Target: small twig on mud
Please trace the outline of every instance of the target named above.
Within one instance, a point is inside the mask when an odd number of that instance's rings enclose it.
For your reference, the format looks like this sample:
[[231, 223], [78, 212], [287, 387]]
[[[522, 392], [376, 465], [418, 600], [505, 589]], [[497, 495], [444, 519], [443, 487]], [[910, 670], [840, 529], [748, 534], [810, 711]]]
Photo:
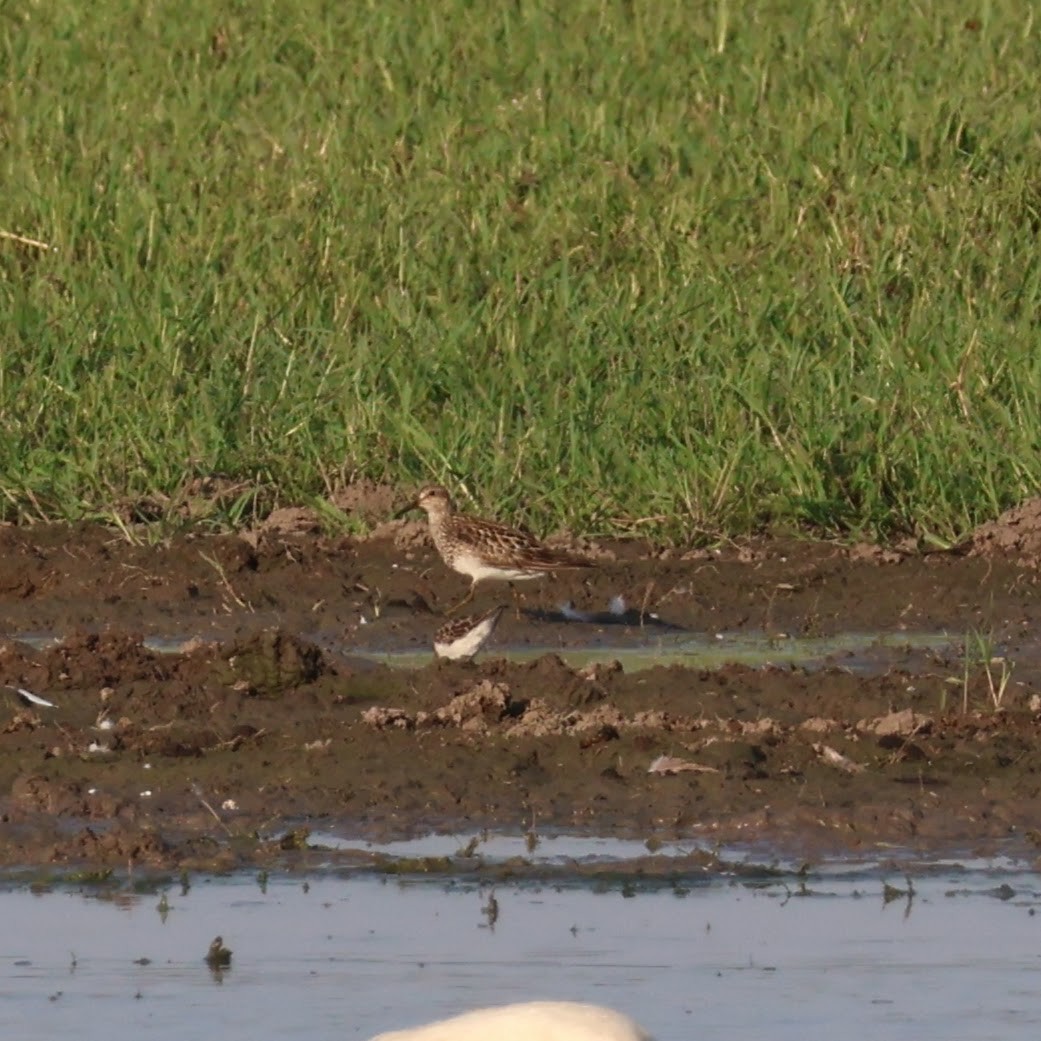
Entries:
[[652, 579], [647, 585], [641, 605], [640, 612], [640, 627], [644, 627], [644, 620], [646, 616], [648, 606], [651, 596], [657, 582]]
[[914, 747], [912, 743], [915, 736], [925, 727], [925, 723], [920, 723], [911, 732], [907, 734], [903, 741], [886, 760], [886, 766], [894, 766], [897, 762], [902, 761], [909, 748]]
[[655, 774], [675, 774], [683, 772], [710, 773], [719, 773], [720, 771], [716, 768], [673, 756], [661, 755], [654, 760], [648, 768], [647, 772]]
[[265, 735], [266, 730], [262, 728], [250, 734], [241, 734], [208, 747], [205, 751], [216, 751], [235, 750], [248, 741], [254, 741]]
[[862, 772], [866, 769], [862, 764], [858, 763], [829, 746], [821, 743], [813, 743], [812, 749], [824, 763], [848, 773], [854, 774]]
[[[996, 657], [987, 662], [985, 668], [989, 691], [994, 710], [1001, 710], [1007, 687], [1012, 675], [1013, 667], [1009, 665], [1005, 657]], [[1000, 675], [997, 685], [995, 684], [991, 666], [996, 663], [1000, 665]]]
[[224, 831], [230, 836], [233, 835], [231, 831], [216, 811], [203, 795], [201, 790], [197, 782], [191, 782], [190, 788], [193, 793], [199, 800], [202, 805], [215, 819]]
[[53, 724], [58, 731], [65, 738], [69, 751], [74, 754], [82, 754], [79, 744], [67, 728], [61, 722], [54, 722]]
[[230, 582], [221, 563], [214, 558], [200, 552], [200, 557], [214, 568], [228, 593], [235, 602], [241, 607], [251, 612], [256, 611], [252, 604], [238, 596]]
[[685, 586], [681, 583], [674, 583], [670, 589], [662, 593], [657, 599], [657, 608], [660, 618], [660, 613], [663, 607], [675, 597], [680, 596], [691, 596], [693, 593], [693, 586]]
[[371, 589], [360, 580], [350, 587], [349, 592], [359, 592], [368, 598], [368, 602], [373, 614], [374, 620], [380, 618], [381, 614], [382, 595], [379, 588]]

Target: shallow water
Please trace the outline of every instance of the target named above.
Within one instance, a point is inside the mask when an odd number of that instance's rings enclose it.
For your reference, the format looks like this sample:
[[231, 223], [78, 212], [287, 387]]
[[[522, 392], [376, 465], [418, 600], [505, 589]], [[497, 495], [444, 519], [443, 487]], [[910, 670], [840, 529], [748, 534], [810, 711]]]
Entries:
[[[953, 641], [948, 633], [842, 633], [823, 638], [783, 637], [769, 638], [761, 633], [721, 633], [714, 636], [668, 635], [612, 630], [605, 634], [592, 634], [586, 642], [563, 645], [515, 645], [490, 643], [481, 656], [520, 662], [535, 660], [548, 653], [557, 654], [570, 667], [579, 668], [596, 663], [620, 662], [628, 673], [659, 666], [681, 666], [691, 668], [718, 668], [732, 663], [755, 667], [796, 665], [807, 667], [838, 666], [860, 674], [883, 673], [894, 668], [921, 669], [937, 651], [951, 648]], [[431, 651], [361, 649], [352, 652], [368, 659], [401, 668], [419, 668], [431, 662]]]
[[[567, 633], [568, 642], [514, 644], [491, 641], [480, 657], [504, 658], [516, 662], [531, 661], [550, 653], [559, 655], [570, 667], [580, 668], [590, 664], [619, 661], [628, 672], [661, 666], [716, 668], [729, 664], [819, 667], [838, 666], [860, 674], [879, 674], [894, 668], [913, 670], [926, 667], [937, 652], [950, 651], [957, 640], [947, 632], [844, 632], [825, 637], [801, 637], [755, 633], [720, 633], [706, 635], [617, 626], [602, 628], [566, 623], [556, 631]], [[415, 640], [402, 645], [399, 635], [374, 631], [348, 646], [312, 633], [310, 637], [329, 651], [359, 660], [408, 669], [422, 668], [433, 660], [432, 647], [415, 648]], [[145, 638], [144, 645], [153, 652], [169, 654], [182, 652], [189, 640], [179, 636]], [[8, 637], [38, 648], [54, 647], [61, 639], [53, 634], [19, 633]]]
[[[106, 899], [64, 891], [35, 895], [17, 887], [0, 893], [0, 1036], [91, 1041], [129, 1036], [160, 1039], [356, 1038], [470, 1007], [537, 996], [597, 1001], [624, 1009], [646, 1024], [660, 1041], [724, 1038], [804, 1041], [808, 1038], [1036, 1039], [1041, 1021], [1041, 879], [1011, 864], [994, 864], [914, 866], [912, 897], [884, 891], [885, 882], [906, 889], [902, 871], [867, 865], [839, 865], [812, 877], [737, 881], [725, 875], [685, 878], [681, 884], [598, 888], [578, 881], [551, 887], [530, 882], [495, 886], [498, 915], [492, 928], [487, 911], [490, 889], [456, 882], [387, 879], [366, 875], [269, 880], [263, 888], [254, 877], [195, 882], [187, 893], [172, 885], [165, 923], [157, 909], [159, 893]], [[232, 968], [217, 980], [201, 961], [217, 932], [234, 951]]]

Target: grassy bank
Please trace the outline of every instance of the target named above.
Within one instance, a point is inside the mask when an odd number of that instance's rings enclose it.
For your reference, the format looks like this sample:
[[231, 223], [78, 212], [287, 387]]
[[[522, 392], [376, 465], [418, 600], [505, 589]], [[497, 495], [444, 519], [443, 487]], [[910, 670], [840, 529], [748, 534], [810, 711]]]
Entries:
[[48, 245], [0, 239], [0, 487], [5, 518], [101, 516], [123, 498], [175, 491], [190, 474], [224, 472], [261, 489], [239, 509], [313, 500], [353, 474], [407, 483], [440, 478], [484, 509], [591, 532], [634, 530], [667, 538], [746, 531], [767, 524], [890, 535], [908, 530], [948, 539], [1038, 490], [1041, 479], [1041, 266], [1039, 262], [1041, 27], [1016, 0], [993, 0], [974, 14], [953, 0], [777, 3], [581, 0], [503, 5], [320, 2], [39, 4], [17, 0], [0, 10], [0, 228]]

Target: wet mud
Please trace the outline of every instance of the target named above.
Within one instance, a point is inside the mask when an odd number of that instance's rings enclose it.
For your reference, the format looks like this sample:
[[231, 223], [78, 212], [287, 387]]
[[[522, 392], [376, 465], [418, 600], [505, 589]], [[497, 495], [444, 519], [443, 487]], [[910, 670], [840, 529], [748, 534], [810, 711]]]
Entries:
[[[473, 663], [438, 661], [429, 648], [446, 609], [465, 595], [468, 583], [437, 560], [419, 524], [403, 522], [366, 541], [277, 531], [138, 542], [103, 527], [0, 528], [0, 866], [232, 869], [249, 864], [307, 862], [313, 832], [389, 840], [439, 829], [467, 835], [485, 828], [535, 836], [560, 831], [765, 848], [808, 859], [896, 847], [923, 853], [959, 851], [1037, 856], [1041, 755], [1041, 663], [1037, 567], [1018, 540], [994, 536], [947, 554], [774, 539], [685, 554], [631, 542], [596, 546], [599, 568], [527, 584], [481, 586], [472, 611], [508, 604], [490, 644]], [[790, 640], [885, 636], [885, 652], [864, 656], [841, 650], [822, 660], [771, 665]], [[724, 645], [723, 655], [637, 669], [613, 661], [612, 649], [647, 652], [684, 640]], [[763, 647], [760, 664], [727, 662], [725, 642], [734, 637]], [[594, 649], [596, 662], [567, 664], [575, 649]]]

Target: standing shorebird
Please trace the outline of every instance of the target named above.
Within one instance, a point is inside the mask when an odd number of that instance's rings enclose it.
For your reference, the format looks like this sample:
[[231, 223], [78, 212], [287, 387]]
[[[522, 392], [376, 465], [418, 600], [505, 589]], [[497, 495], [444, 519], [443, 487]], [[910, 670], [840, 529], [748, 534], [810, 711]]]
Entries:
[[482, 615], [468, 615], [445, 623], [436, 633], [433, 639], [434, 652], [438, 657], [453, 660], [470, 660], [482, 649], [492, 635], [505, 608], [501, 605]]
[[423, 488], [415, 501], [398, 512], [397, 517], [419, 507], [427, 513], [431, 537], [444, 563], [452, 569], [472, 579], [469, 594], [451, 610], [457, 610], [472, 599], [479, 581], [489, 579], [512, 581], [533, 579], [555, 570], [594, 567], [591, 560], [548, 547], [530, 534], [495, 522], [457, 513], [449, 493], [441, 486], [434, 485]]

